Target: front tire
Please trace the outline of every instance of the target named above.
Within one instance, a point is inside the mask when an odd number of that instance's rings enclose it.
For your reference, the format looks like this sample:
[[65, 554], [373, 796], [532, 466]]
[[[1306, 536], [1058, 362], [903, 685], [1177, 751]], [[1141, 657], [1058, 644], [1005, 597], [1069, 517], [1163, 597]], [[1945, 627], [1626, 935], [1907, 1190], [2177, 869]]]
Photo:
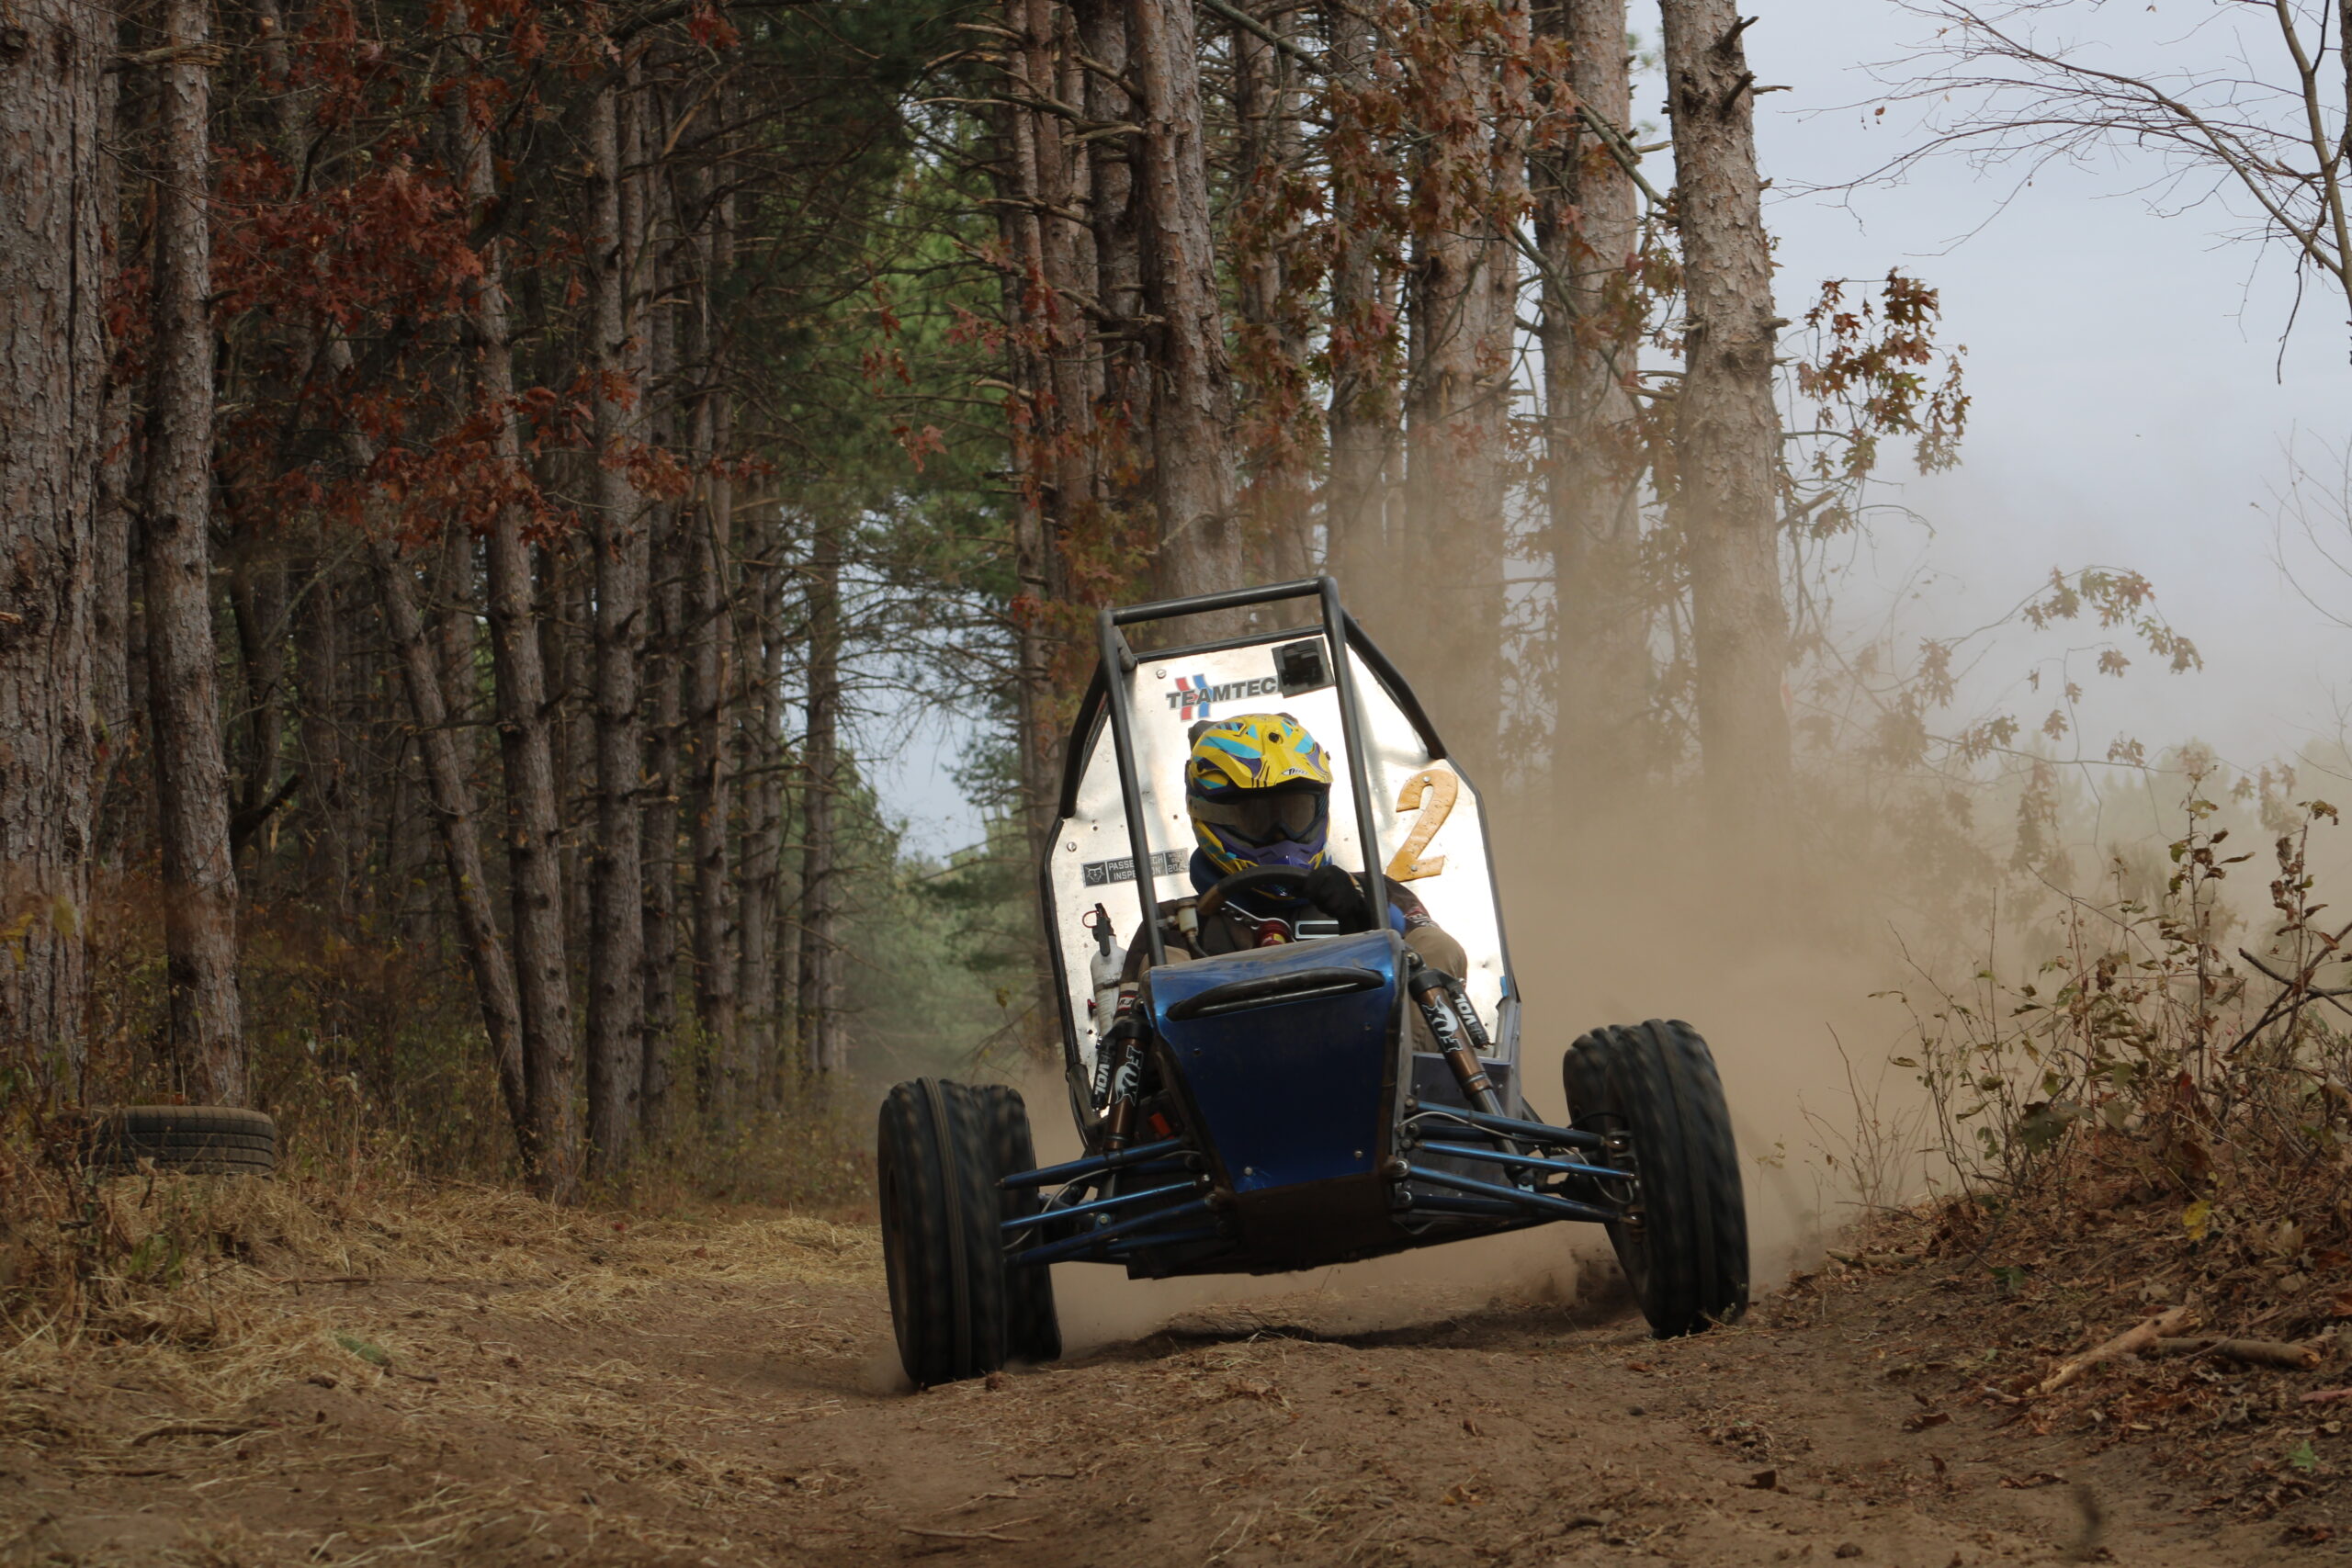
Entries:
[[1617, 1159], [1637, 1176], [1641, 1222], [1607, 1226], [1621, 1264], [1656, 1337], [1671, 1338], [1736, 1320], [1748, 1305], [1748, 1248], [1745, 1205], [1735, 1142], [1719, 1076], [1705, 1041], [1687, 1022], [1651, 1021], [1641, 1025], [1603, 1028], [1577, 1039], [1565, 1059], [1562, 1076], [1575, 1127], [1630, 1135], [1631, 1157]]
[[920, 1388], [986, 1374], [1003, 1366], [1007, 1348], [1006, 1272], [998, 1228], [1001, 1206], [989, 1103], [981, 1090], [929, 1077], [895, 1085], [882, 1102], [877, 1136], [877, 1180], [888, 1283], [895, 1337], [905, 1373]]
[[[1010, 1360], [1037, 1364], [1057, 1360], [1063, 1349], [1049, 1265], [1004, 1264], [1007, 1309], [1005, 1350]], [[1018, 1090], [1006, 1086], [987, 1086], [972, 1090], [984, 1100], [998, 1178], [1032, 1169], [1037, 1165], [1024, 1100]], [[1034, 1188], [999, 1190], [1001, 1221], [1011, 1221], [1033, 1216], [1042, 1211], [1041, 1194]], [[1016, 1245], [1035, 1245], [1046, 1238], [1043, 1227], [1017, 1235]]]

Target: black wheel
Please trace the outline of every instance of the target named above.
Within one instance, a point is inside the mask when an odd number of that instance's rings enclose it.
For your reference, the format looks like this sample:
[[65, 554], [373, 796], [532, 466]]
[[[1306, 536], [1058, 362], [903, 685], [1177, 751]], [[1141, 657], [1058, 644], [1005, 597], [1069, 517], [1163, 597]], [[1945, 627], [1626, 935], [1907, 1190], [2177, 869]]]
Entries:
[[1001, 1213], [989, 1105], [980, 1090], [924, 1077], [893, 1087], [883, 1102], [879, 1117], [877, 1174], [888, 1283], [896, 1340], [907, 1376], [921, 1388], [977, 1376], [1001, 1368], [1006, 1358], [1006, 1281], [998, 1226]]
[[[1036, 1363], [1057, 1360], [1063, 1352], [1049, 1266], [1006, 1264], [1006, 1354], [1010, 1360]], [[1024, 1101], [1018, 1091], [1007, 1086], [988, 1086], [975, 1089], [986, 1105], [998, 1177], [1035, 1168], [1036, 1162]], [[1038, 1213], [1043, 1204], [1037, 1190], [1000, 1190], [999, 1220], [1010, 1221]], [[1019, 1238], [1022, 1245], [1035, 1245], [1045, 1237], [1033, 1232]]]
[[1564, 1086], [1576, 1128], [1630, 1135], [1630, 1156], [1614, 1159], [1637, 1177], [1639, 1223], [1608, 1226], [1618, 1258], [1655, 1336], [1663, 1338], [1695, 1333], [1741, 1316], [1748, 1303], [1748, 1249], [1744, 1199], [1735, 1142], [1718, 1072], [1705, 1041], [1685, 1022], [1654, 1021], [1597, 1030], [1577, 1040], [1564, 1061]]
[[261, 1112], [238, 1108], [202, 1106], [130, 1106], [93, 1111], [85, 1134], [85, 1162], [95, 1170], [110, 1171], [135, 1170], [142, 1160], [162, 1170], [212, 1175], [269, 1175], [276, 1165], [277, 1130], [273, 1119]]

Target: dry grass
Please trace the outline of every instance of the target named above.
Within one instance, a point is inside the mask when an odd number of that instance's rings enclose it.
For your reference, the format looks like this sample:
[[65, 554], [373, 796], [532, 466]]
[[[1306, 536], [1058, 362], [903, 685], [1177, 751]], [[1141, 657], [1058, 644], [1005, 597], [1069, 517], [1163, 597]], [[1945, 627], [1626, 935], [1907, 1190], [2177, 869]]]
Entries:
[[[44, 1428], [65, 1439], [86, 1436], [56, 1397], [81, 1376], [102, 1371], [198, 1416], [234, 1411], [267, 1389], [320, 1378], [371, 1385], [399, 1375], [423, 1350], [399, 1313], [377, 1309], [367, 1283], [429, 1287], [508, 1320], [578, 1329], [628, 1321], [654, 1287], [702, 1281], [771, 1290], [797, 1284], [865, 1285], [879, 1279], [879, 1245], [872, 1232], [817, 1218], [757, 1213], [648, 1220], [629, 1213], [560, 1209], [509, 1190], [385, 1180], [336, 1190], [251, 1179], [155, 1176], [108, 1180], [94, 1187], [67, 1247], [80, 1248], [74, 1290], [19, 1294], [0, 1358], [6, 1429]], [[548, 1420], [575, 1421], [609, 1391], [548, 1390]], [[54, 1280], [60, 1257], [39, 1274]]]
[[[551, 1206], [513, 1190], [373, 1174], [333, 1183], [157, 1176], [112, 1179], [51, 1203], [47, 1225], [20, 1218], [15, 1232], [20, 1262], [0, 1345], [0, 1452], [101, 1496], [150, 1498], [111, 1536], [85, 1517], [78, 1539], [40, 1511], [0, 1510], [0, 1562], [252, 1564], [536, 1560], [544, 1545], [569, 1558], [634, 1563], [710, 1541], [670, 1528], [692, 1511], [708, 1518], [789, 1494], [793, 1480], [743, 1461], [745, 1436], [838, 1413], [840, 1400], [761, 1401], [693, 1370], [756, 1347], [705, 1347], [667, 1317], [684, 1301], [792, 1303], [796, 1291], [872, 1288], [881, 1280], [878, 1237], [858, 1225], [755, 1209], [666, 1215]], [[323, 1479], [382, 1498], [345, 1533], [280, 1510], [222, 1522], [198, 1499], [249, 1496], [273, 1486], [318, 1491]], [[593, 1487], [550, 1494], [520, 1460], [441, 1473], [437, 1434], [458, 1430], [529, 1458], [560, 1449], [601, 1478]], [[784, 1310], [763, 1323], [805, 1358], [852, 1354], [854, 1335]], [[310, 1406], [336, 1400], [341, 1436], [327, 1450], [310, 1449]], [[595, 1500], [609, 1483], [670, 1500], [673, 1509], [608, 1508]]]

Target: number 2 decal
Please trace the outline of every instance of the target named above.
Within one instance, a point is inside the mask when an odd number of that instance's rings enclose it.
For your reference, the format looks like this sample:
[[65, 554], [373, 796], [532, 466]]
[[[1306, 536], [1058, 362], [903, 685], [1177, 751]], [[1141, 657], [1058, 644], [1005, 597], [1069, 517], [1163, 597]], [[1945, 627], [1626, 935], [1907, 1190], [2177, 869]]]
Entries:
[[1403, 882], [1442, 874], [1446, 860], [1442, 854], [1424, 861], [1419, 858], [1449, 816], [1458, 799], [1459, 777], [1449, 770], [1432, 767], [1416, 773], [1406, 782], [1396, 800], [1399, 811], [1419, 811], [1419, 818], [1408, 837], [1386, 867], [1386, 874], [1393, 880]]

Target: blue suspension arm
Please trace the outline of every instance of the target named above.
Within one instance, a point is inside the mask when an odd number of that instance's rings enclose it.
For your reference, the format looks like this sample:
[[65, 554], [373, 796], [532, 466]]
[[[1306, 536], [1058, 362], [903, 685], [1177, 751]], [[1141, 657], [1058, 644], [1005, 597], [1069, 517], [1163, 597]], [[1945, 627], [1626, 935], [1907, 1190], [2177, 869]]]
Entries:
[[1603, 1223], [1619, 1223], [1623, 1217], [1618, 1212], [1586, 1203], [1463, 1177], [1419, 1166], [1408, 1166], [1407, 1179], [1516, 1204], [1523, 1211], [1531, 1208], [1565, 1217]]
[[1629, 1180], [1634, 1179], [1634, 1172], [1615, 1168], [1509, 1153], [1495, 1148], [1435, 1143], [1423, 1143], [1419, 1145], [1425, 1152], [1464, 1158], [1610, 1179]]
[[1177, 1183], [1104, 1198], [1062, 1209], [1051, 1209], [1001, 1223], [1000, 1229], [1006, 1236], [1047, 1222], [1102, 1212], [1155, 1198], [1163, 1198], [1194, 1190], [1196, 1182], [1189, 1179]]
[[1132, 1215], [1106, 1226], [1058, 1241], [1027, 1248], [1009, 1255], [1007, 1263], [1034, 1265], [1049, 1263], [1077, 1257], [1102, 1243], [1127, 1236], [1140, 1241], [1147, 1238], [1135, 1234], [1154, 1225], [1208, 1213], [1211, 1205], [1205, 1198], [1138, 1215]]
[[1185, 1146], [1182, 1139], [1173, 1138], [1124, 1150], [1006, 1176], [998, 1182], [1000, 1189], [1008, 1190], [1061, 1184], [1137, 1164], [1181, 1151]]

